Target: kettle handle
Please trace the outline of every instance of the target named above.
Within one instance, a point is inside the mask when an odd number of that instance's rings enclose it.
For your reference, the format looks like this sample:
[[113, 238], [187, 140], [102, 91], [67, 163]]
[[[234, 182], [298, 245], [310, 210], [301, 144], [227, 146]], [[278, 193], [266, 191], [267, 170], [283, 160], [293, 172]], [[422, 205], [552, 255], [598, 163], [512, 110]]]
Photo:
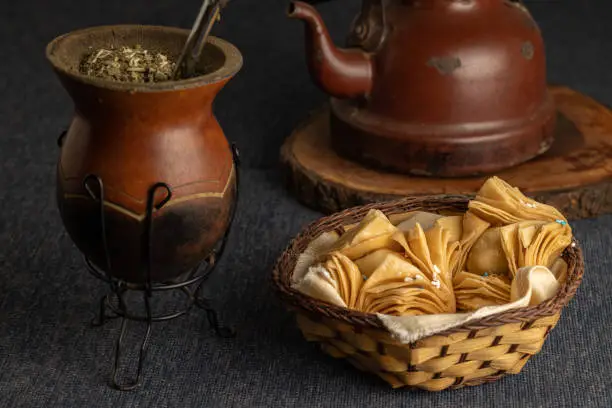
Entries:
[[524, 1], [525, 0], [509, 0], [514, 6], [520, 9], [526, 13], [531, 16], [531, 14], [526, 5]]
[[361, 10], [357, 17], [352, 21], [350, 33], [347, 39], [347, 47], [358, 47], [368, 52], [375, 52], [385, 40], [387, 32], [387, 20], [385, 6], [385, 0], [363, 0]]

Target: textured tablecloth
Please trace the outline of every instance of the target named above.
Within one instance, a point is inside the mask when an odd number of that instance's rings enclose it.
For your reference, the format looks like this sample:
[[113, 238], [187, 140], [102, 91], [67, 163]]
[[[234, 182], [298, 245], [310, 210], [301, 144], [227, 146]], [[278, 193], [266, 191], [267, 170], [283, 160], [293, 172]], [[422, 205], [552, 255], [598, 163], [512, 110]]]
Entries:
[[[587, 264], [584, 282], [543, 349], [518, 376], [511, 376], [492, 384], [439, 393], [392, 390], [386, 384], [318, 351], [315, 346], [303, 341], [291, 318], [273, 294], [270, 282], [272, 264], [293, 235], [320, 215], [301, 206], [283, 189], [277, 163], [280, 144], [298, 121], [326, 98], [308, 79], [304, 62], [301, 24], [284, 18], [285, 0], [234, 0], [214, 32], [234, 42], [244, 53], [245, 67], [220, 95], [215, 110], [228, 136], [240, 146], [243, 159], [242, 188], [238, 214], [226, 254], [206, 289], [220, 312], [222, 320], [238, 329], [238, 336], [230, 341], [218, 338], [210, 330], [204, 313], [196, 311], [184, 318], [154, 326], [141, 390], [128, 394], [107, 387], [114, 338], [118, 330], [118, 320], [96, 329], [88, 325], [106, 288], [85, 271], [81, 257], [64, 232], [54, 202], [54, 167], [57, 155], [55, 139], [68, 122], [73, 106], [44, 60], [44, 47], [53, 37], [76, 28], [99, 24], [136, 23], [190, 26], [200, 1], [141, 0], [71, 1], [10, 0], [0, 7], [0, 314], [0, 407], [240, 407], [295, 406], [318, 407], [400, 406], [519, 407], [612, 407], [612, 350], [610, 346], [612, 311], [612, 216], [573, 223], [577, 237], [582, 240]], [[612, 11], [606, 0], [540, 1], [528, 3], [546, 38], [550, 81], [570, 86], [611, 105], [612, 101], [612, 25], [608, 24]], [[339, 43], [360, 3], [356, 0], [339, 0], [319, 6], [335, 39]], [[135, 345], [136, 337], [128, 336], [128, 344]]]

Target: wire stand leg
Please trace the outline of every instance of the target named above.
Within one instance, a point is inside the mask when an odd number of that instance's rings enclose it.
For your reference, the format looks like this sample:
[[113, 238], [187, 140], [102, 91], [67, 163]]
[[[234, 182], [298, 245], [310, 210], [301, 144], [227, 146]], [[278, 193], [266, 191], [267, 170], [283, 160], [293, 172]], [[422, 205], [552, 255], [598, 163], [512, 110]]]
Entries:
[[[147, 205], [147, 209], [145, 217], [145, 227], [142, 239], [142, 244], [144, 249], [142, 255], [142, 260], [145, 267], [145, 285], [143, 293], [143, 299], [145, 307], [146, 315], [145, 321], [146, 325], [146, 331], [141, 343], [139, 353], [137, 373], [134, 380], [123, 383], [119, 383], [117, 379], [120, 365], [122, 350], [122, 344], [127, 328], [127, 319], [130, 315], [127, 309], [124, 297], [126, 290], [120, 287], [118, 295], [120, 314], [122, 317], [121, 330], [115, 348], [115, 361], [114, 363], [111, 384], [114, 388], [124, 391], [130, 391], [140, 387], [143, 368], [152, 328], [153, 319], [151, 311], [150, 300], [152, 296], [152, 292], [151, 269], [152, 265], [151, 254], [151, 245], [153, 229], [153, 212], [162, 208], [170, 199], [172, 195], [171, 191], [168, 185], [164, 183], [157, 183], [148, 190]], [[158, 189], [164, 189], [166, 192], [166, 198], [159, 203], [155, 204], [155, 194]]]
[[111, 379], [111, 384], [113, 388], [123, 391], [131, 391], [139, 387], [141, 384], [142, 373], [151, 334], [153, 321], [152, 319], [149, 296], [146, 291], [142, 293], [146, 311], [146, 331], [140, 345], [138, 363], [136, 376], [132, 381], [128, 381], [124, 383], [119, 383], [118, 378], [122, 357], [123, 343], [128, 327], [128, 312], [124, 298], [126, 290], [123, 290], [119, 295], [119, 308], [122, 312], [120, 332], [115, 343], [115, 354]]
[[[231, 230], [239, 200], [240, 170], [240, 155], [236, 144], [231, 145], [235, 170], [235, 195], [226, 232], [218, 248], [214, 250], [209, 256], [207, 261], [210, 268], [216, 267], [216, 260], [222, 256]], [[210, 300], [200, 294], [204, 282], [201, 282], [195, 290], [195, 305], [205, 311], [210, 325], [215, 331], [217, 335], [223, 338], [228, 338], [235, 337], [236, 333], [234, 329], [220, 325], [217, 312], [213, 307]]]
[[[108, 282], [115, 293], [117, 288], [109, 274], [112, 266], [108, 249], [106, 230], [106, 224], [104, 206], [105, 196], [103, 180], [98, 176], [93, 174], [89, 174], [84, 178], [82, 183], [84, 188], [87, 192], [92, 200], [98, 204], [99, 225], [100, 229], [101, 241], [103, 245], [106, 267], [106, 273], [102, 278]], [[106, 314], [107, 305], [110, 301], [108, 293], [100, 301], [98, 321], [94, 318], [91, 322], [92, 326], [97, 327], [101, 326], [111, 319], [118, 317], [116, 314], [110, 316]], [[61, 146], [66, 133], [64, 131], [58, 140], [58, 145]]]
[[106, 312], [106, 305], [109, 300], [108, 295], [104, 295], [99, 302], [99, 312], [97, 316], [92, 319], [90, 323], [92, 327], [101, 327], [110, 320], [119, 317], [115, 314], [109, 316]]
[[[197, 287], [194, 292], [194, 297], [195, 305], [206, 312], [208, 321], [211, 327], [219, 337], [226, 338], [230, 338], [235, 337], [236, 333], [234, 329], [220, 325], [217, 312], [213, 307], [210, 300], [202, 295], [200, 293], [203, 286], [204, 280]], [[214, 260], [210, 260], [209, 265], [214, 265]], [[214, 254], [210, 256], [214, 259]]]

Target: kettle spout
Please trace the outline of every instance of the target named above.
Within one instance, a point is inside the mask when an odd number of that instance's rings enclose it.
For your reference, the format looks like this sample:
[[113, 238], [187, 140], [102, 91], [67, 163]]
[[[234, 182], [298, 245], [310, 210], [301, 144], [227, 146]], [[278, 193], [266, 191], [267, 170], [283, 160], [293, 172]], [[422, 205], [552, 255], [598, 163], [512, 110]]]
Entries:
[[347, 98], [364, 97], [368, 95], [372, 86], [372, 60], [369, 54], [359, 49], [339, 49], [333, 43], [319, 13], [310, 5], [300, 1], [295, 1], [290, 4], [288, 12], [289, 17], [303, 20], [305, 24], [307, 61], [310, 74], [313, 80], [323, 91], [336, 98]]

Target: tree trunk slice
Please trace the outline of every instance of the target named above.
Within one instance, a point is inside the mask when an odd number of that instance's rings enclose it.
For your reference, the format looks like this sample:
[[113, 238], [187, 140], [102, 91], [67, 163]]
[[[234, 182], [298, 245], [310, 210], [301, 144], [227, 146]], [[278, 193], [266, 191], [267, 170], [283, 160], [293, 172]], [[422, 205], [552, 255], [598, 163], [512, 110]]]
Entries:
[[[612, 111], [594, 100], [568, 88], [555, 86], [550, 89], [555, 98], [559, 114], [554, 145], [546, 153], [524, 164], [496, 173], [501, 178], [537, 200], [555, 206], [570, 219], [588, 218], [612, 212]], [[286, 171], [288, 187], [305, 205], [325, 213], [330, 213], [362, 204], [389, 200], [407, 196], [450, 194], [474, 195], [488, 176], [465, 178], [438, 178], [420, 177], [391, 173], [369, 168], [338, 156], [331, 147], [329, 129], [329, 108], [325, 106], [314, 113], [294, 131], [282, 146], [281, 159]]]

